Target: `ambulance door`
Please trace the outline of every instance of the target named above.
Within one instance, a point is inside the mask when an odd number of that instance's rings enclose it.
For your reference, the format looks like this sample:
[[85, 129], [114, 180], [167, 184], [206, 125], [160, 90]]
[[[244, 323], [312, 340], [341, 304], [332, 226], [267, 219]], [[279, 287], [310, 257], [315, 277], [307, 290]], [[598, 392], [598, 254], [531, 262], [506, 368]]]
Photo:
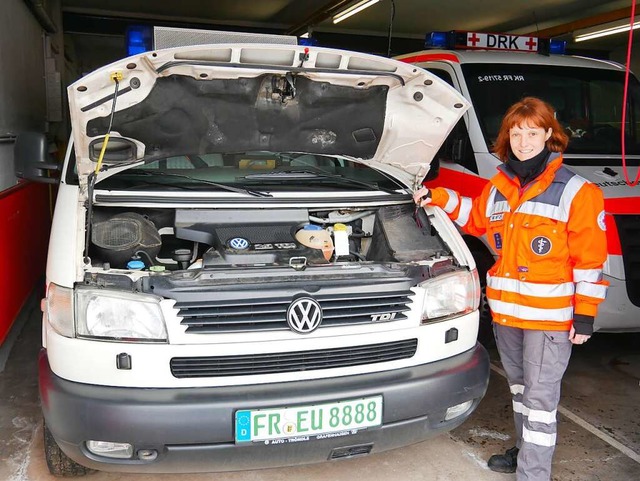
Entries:
[[[440, 186], [450, 188], [458, 191], [465, 195], [473, 197], [479, 195], [485, 182], [478, 175], [478, 167], [472, 146], [468, 130], [469, 116], [467, 112], [458, 122], [435, 157], [435, 163], [425, 180], [429, 181], [428, 186]], [[461, 90], [453, 68], [445, 64], [429, 64], [426, 69], [459, 91]]]

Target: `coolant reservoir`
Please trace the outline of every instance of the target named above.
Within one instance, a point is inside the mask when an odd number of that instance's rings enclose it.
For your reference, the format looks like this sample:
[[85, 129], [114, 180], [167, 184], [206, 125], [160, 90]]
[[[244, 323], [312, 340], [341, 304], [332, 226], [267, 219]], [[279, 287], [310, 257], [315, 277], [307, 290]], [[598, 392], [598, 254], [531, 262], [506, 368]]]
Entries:
[[319, 226], [311, 224], [305, 224], [303, 228], [297, 231], [295, 237], [298, 242], [303, 245], [310, 248], [322, 250], [324, 258], [328, 261], [333, 254], [334, 247], [331, 235], [328, 231]]
[[334, 238], [335, 256], [349, 256], [349, 248], [348, 229], [347, 225], [340, 223], [336, 223], [333, 227]]

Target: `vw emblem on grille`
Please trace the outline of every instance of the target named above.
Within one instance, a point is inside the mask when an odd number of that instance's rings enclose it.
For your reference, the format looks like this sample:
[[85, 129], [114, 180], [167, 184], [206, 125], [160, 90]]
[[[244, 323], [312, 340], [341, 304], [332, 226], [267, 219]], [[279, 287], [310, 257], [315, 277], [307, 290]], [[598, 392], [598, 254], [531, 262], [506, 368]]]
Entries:
[[318, 302], [311, 298], [304, 297], [298, 299], [291, 303], [287, 311], [287, 322], [291, 330], [301, 334], [307, 334], [312, 332], [319, 327], [322, 321], [322, 310]]
[[228, 246], [233, 249], [242, 250], [247, 249], [250, 245], [248, 240], [244, 238], [238, 237], [234, 238], [233, 238], [228, 241]]

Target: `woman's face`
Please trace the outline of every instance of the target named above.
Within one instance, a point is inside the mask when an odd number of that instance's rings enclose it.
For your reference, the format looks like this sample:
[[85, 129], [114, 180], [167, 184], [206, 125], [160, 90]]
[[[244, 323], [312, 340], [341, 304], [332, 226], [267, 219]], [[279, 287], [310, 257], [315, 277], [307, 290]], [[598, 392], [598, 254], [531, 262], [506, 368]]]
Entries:
[[518, 160], [523, 161], [533, 158], [542, 151], [545, 146], [546, 141], [550, 138], [552, 131], [550, 127], [547, 131], [541, 127], [525, 125], [513, 126], [509, 131], [510, 141], [510, 146], [513, 153]]

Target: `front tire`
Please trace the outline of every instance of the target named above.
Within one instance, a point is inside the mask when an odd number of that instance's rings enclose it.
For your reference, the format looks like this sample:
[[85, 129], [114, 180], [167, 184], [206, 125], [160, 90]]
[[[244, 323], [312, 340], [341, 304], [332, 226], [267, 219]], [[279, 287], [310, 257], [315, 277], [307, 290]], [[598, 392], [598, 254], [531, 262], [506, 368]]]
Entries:
[[50, 473], [55, 476], [60, 477], [80, 477], [95, 471], [77, 463], [67, 456], [59, 447], [50, 431], [43, 421], [44, 449], [46, 462]]

